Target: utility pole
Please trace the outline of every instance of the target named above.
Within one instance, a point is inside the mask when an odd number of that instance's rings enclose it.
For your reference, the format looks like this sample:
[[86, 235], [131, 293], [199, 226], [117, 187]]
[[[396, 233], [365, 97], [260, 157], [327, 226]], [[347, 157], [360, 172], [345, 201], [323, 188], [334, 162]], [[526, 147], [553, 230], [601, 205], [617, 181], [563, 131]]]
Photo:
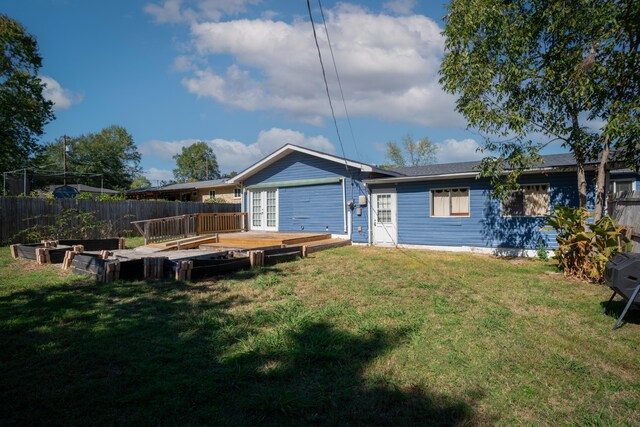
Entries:
[[67, 163], [67, 149], [66, 151], [67, 146], [66, 144], [67, 140], [67, 136], [65, 134], [63, 137], [63, 168], [64, 184], [66, 187], [66, 183]]
[[209, 180], [209, 166], [208, 153], [205, 153], [205, 174], [206, 180]]

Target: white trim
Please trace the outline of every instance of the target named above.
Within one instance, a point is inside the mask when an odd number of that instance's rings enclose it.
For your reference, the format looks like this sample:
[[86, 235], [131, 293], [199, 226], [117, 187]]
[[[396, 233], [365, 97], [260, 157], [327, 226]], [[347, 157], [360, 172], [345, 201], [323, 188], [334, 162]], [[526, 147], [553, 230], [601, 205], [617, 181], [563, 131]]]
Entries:
[[366, 185], [368, 184], [364, 184], [365, 188], [366, 189], [368, 194], [367, 207], [367, 244], [371, 245], [373, 237], [372, 236], [372, 225], [371, 208], [371, 204], [373, 199], [372, 197], [371, 188]]
[[[478, 172], [462, 172], [460, 173], [456, 173], [420, 176], [409, 176], [382, 178], [366, 179], [362, 181], [368, 185], [379, 184], [384, 184], [408, 182], [412, 182], [429, 181], [447, 179], [453, 179], [472, 178], [479, 179], [480, 177]], [[548, 167], [544, 168], [529, 169], [522, 172], [522, 175], [545, 173], [556, 173], [573, 172], [578, 169], [575, 167]], [[591, 167], [586, 166], [584, 170], [595, 170], [595, 166]]]
[[[248, 190], [247, 193], [249, 230], [266, 231], [279, 231], [279, 192], [277, 188], [265, 189], [261, 188], [256, 190]], [[268, 197], [267, 193], [274, 190], [275, 194], [275, 227], [268, 227], [267, 217], [268, 217], [267, 211]], [[260, 221], [261, 225], [257, 228], [253, 226], [253, 193], [260, 193], [261, 215]]]
[[344, 234], [331, 234], [331, 238], [333, 239], [337, 239], [348, 240], [351, 238], [348, 235]]
[[[425, 245], [399, 244], [396, 247], [404, 249], [427, 250], [449, 252], [472, 253], [500, 256], [511, 256], [533, 258], [538, 257], [538, 249], [511, 248], [491, 247], [459, 246], [447, 246]], [[550, 258], [554, 255], [554, 250], [548, 250], [547, 252]]]
[[[383, 188], [378, 189], [373, 189], [371, 194], [372, 194], [370, 205], [376, 204], [374, 211], [374, 216], [376, 219], [371, 218], [372, 224], [372, 241], [376, 246], [397, 246], [398, 240], [398, 213], [397, 192], [395, 189]], [[377, 196], [386, 195], [392, 196], [390, 198], [391, 221], [390, 223], [391, 233], [388, 227], [383, 224], [382, 227], [387, 236], [391, 239], [391, 243], [377, 243], [376, 238], [378, 228], [378, 224], [373, 224], [373, 222], [378, 218], [377, 205], [378, 201]]]
[[347, 212], [346, 191], [346, 180], [345, 178], [341, 178], [342, 184], [342, 188], [343, 210], [343, 230], [346, 234], [347, 230]]
[[610, 178], [608, 183], [606, 183], [607, 187], [606, 186], [607, 190], [609, 184], [613, 184], [614, 188], [611, 192], [613, 194], [617, 192], [615, 188], [617, 185], [617, 183], [626, 183], [631, 182], [631, 191], [636, 191], [636, 183], [637, 183], [636, 179], [632, 178], [621, 178], [623, 179]]
[[[299, 152], [334, 162], [347, 165], [347, 166], [359, 169], [363, 172], [371, 172], [378, 171], [379, 169], [367, 164], [346, 159], [336, 156], [301, 147], [291, 144], [287, 144], [264, 158], [227, 181], [230, 185], [236, 183], [252, 175], [259, 170], [272, 164], [284, 157], [292, 152]], [[402, 175], [392, 171], [383, 171], [390, 175], [397, 176]]]

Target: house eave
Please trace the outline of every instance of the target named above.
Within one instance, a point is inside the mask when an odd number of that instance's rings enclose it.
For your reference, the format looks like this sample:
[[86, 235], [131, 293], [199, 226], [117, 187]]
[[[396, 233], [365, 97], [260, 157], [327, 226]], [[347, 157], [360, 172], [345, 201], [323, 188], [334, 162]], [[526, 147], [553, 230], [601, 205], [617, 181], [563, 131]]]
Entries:
[[[451, 179], [480, 178], [479, 173], [474, 171], [475, 172], [467, 172], [446, 174], [415, 176], [408, 176], [385, 178], [366, 179], [363, 182], [368, 185], [385, 184], [397, 183], [414, 182], [433, 181], [447, 179]], [[575, 166], [568, 166], [564, 167], [547, 167], [530, 169], [522, 172], [523, 175], [546, 173], [558, 173], [575, 172], [578, 168]], [[596, 166], [587, 165], [584, 170], [595, 170]]]

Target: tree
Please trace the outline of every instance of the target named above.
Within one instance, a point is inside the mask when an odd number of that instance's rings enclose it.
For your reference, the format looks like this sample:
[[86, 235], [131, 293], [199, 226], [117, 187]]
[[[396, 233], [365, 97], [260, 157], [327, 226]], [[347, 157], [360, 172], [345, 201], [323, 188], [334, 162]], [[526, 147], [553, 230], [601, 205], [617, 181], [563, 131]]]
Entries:
[[151, 182], [146, 177], [142, 175], [138, 175], [132, 182], [130, 186], [130, 189], [137, 189], [148, 188], [152, 186]]
[[53, 103], [45, 99], [43, 95], [44, 85], [38, 76], [38, 72], [42, 65], [42, 59], [39, 54], [36, 39], [18, 22], [0, 13], [0, 45], [2, 52], [0, 59], [0, 170], [4, 171], [24, 167], [28, 165], [30, 158], [37, 149], [37, 138], [43, 134], [44, 125], [54, 119], [53, 108]]
[[[512, 2], [493, 0], [453, 0], [449, 7], [444, 34], [446, 38], [441, 82], [446, 90], [457, 95], [456, 108], [467, 118], [470, 126], [486, 134], [484, 149], [497, 154], [482, 160], [481, 175], [490, 177], [498, 196], [504, 196], [517, 187], [517, 176], [540, 159], [539, 150], [551, 142], [558, 141], [575, 156], [580, 205], [585, 207], [587, 199], [585, 164], [589, 159], [600, 159], [597, 174], [596, 220], [601, 215], [606, 192], [605, 179], [610, 159], [623, 161], [630, 166], [637, 165], [640, 148], [638, 144], [640, 133], [639, 117], [640, 57], [640, 3], [636, 1], [597, 0], [568, 2], [557, 0], [523, 0]], [[541, 136], [544, 142], [533, 142]]]
[[403, 136], [402, 144], [402, 148], [394, 141], [386, 142], [387, 149], [386, 156], [390, 163], [394, 166], [400, 167], [405, 166], [422, 166], [428, 164], [434, 163], [436, 160], [437, 147], [426, 137], [416, 142], [410, 134]]
[[43, 152], [40, 160], [40, 164], [55, 164], [58, 168], [63, 169], [63, 146], [66, 140], [67, 151], [66, 158], [67, 172], [72, 173], [95, 174], [102, 174], [105, 187], [120, 190], [128, 189], [134, 180], [141, 172], [139, 165], [141, 157], [131, 135], [121, 126], [113, 125], [103, 129], [98, 133], [93, 133], [69, 138], [59, 138], [54, 142], [43, 147]]
[[173, 172], [176, 180], [184, 182], [192, 180], [197, 181], [220, 178], [220, 172], [215, 154], [211, 148], [204, 142], [200, 141], [188, 146], [182, 148], [181, 153], [177, 154], [173, 157], [176, 161], [177, 168]]

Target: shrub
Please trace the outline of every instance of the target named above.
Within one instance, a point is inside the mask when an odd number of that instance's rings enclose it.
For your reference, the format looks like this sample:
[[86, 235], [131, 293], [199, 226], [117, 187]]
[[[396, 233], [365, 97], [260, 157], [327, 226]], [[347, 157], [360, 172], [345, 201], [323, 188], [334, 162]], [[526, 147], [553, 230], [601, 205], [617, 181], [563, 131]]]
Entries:
[[107, 237], [113, 233], [111, 225], [106, 222], [97, 220], [93, 212], [83, 212], [77, 209], [66, 209], [59, 215], [52, 216], [53, 224], [49, 225], [44, 225], [38, 224], [28, 228], [13, 236], [10, 240], [14, 242], [26, 243], [31, 242], [37, 242], [47, 239], [55, 239], [53, 240], [74, 238], [83, 239]]
[[549, 260], [548, 250], [546, 245], [544, 241], [541, 239], [538, 246], [537, 255], [538, 256], [540, 260], [545, 262]]
[[595, 223], [587, 223], [591, 215], [586, 208], [574, 208], [563, 206], [556, 206], [553, 213], [548, 218], [547, 224], [555, 229], [558, 246], [554, 256], [565, 276], [601, 283], [604, 275], [605, 263], [611, 258], [621, 252], [630, 250], [631, 244], [628, 234], [628, 230], [623, 226], [617, 226], [614, 220], [608, 216], [603, 217]]
[[205, 199], [205, 203], [229, 203], [223, 198], [211, 198], [206, 200]]

